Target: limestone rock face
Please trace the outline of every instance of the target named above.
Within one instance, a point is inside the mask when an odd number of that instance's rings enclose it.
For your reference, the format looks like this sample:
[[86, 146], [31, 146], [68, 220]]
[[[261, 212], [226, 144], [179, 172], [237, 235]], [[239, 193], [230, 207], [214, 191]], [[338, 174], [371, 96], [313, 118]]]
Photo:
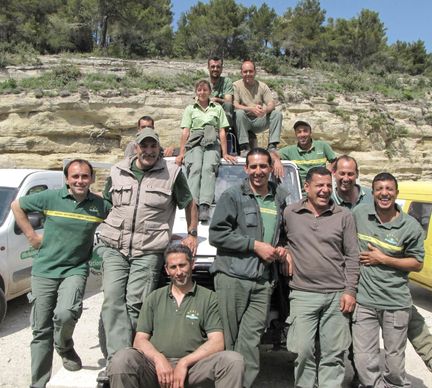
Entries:
[[[41, 97], [33, 92], [23, 92], [19, 94], [0, 95], [0, 167], [60, 169], [64, 159], [85, 158], [93, 161], [112, 163], [122, 158], [125, 145], [135, 137], [137, 119], [144, 115], [154, 116], [156, 128], [160, 135], [162, 145], [178, 146], [181, 134], [180, 122], [184, 108], [193, 101], [194, 94], [192, 85], [187, 89], [175, 92], [149, 91], [127, 96], [119, 95], [118, 91], [95, 93], [81, 88], [77, 93], [60, 93], [53, 97]], [[304, 97], [300, 91], [293, 87], [284, 91], [284, 102], [277, 106], [284, 116], [281, 146], [296, 144], [292, 126], [299, 117], [311, 122], [314, 138], [329, 142], [337, 154], [348, 153], [359, 161], [362, 182], [369, 182], [376, 173], [386, 170], [393, 173], [401, 180], [432, 179], [432, 168], [430, 152], [432, 141], [432, 127], [425, 118], [432, 117], [431, 95], [420, 101], [416, 100], [400, 102], [375, 96], [336, 95], [330, 101], [324, 96]], [[143, 68], [149, 71], [177, 71], [206, 70], [206, 64], [198, 65], [185, 62], [141, 61]], [[103, 71], [121, 73], [125, 71], [125, 64], [116, 60], [77, 60], [82, 72]], [[55, 57], [45, 57], [42, 69], [11, 68], [0, 74], [0, 81], [6, 77], [22, 78], [29, 74], [33, 76], [48, 68], [51, 62], [55, 63]], [[239, 77], [237, 68], [232, 66], [225, 69], [225, 73]], [[268, 132], [259, 135], [259, 144], [266, 147]]]

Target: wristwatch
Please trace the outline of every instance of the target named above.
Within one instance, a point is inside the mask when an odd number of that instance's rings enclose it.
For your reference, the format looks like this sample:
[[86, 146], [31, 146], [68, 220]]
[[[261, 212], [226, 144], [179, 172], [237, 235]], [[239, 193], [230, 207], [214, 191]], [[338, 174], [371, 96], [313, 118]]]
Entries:
[[197, 234], [197, 229], [192, 229], [188, 231], [188, 235], [190, 235], [194, 237], [197, 237], [198, 233]]

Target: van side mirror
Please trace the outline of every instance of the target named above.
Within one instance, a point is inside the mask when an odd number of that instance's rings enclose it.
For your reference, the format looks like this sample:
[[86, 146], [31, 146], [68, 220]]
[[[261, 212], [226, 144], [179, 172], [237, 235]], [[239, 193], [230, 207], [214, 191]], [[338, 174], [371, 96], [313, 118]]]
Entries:
[[[38, 212], [30, 212], [32, 213], [28, 213], [28, 218], [30, 223], [35, 230], [37, 230], [43, 228], [44, 221], [45, 219], [44, 215]], [[15, 223], [15, 227], [14, 228], [15, 234], [22, 234], [22, 231], [19, 226]]]

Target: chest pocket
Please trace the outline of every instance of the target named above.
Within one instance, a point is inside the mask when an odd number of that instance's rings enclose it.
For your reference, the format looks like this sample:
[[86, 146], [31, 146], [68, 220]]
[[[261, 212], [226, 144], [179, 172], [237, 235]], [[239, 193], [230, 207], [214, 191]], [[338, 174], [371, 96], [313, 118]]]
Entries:
[[258, 216], [257, 211], [256, 209], [252, 207], [247, 207], [249, 208], [244, 208], [245, 218], [247, 228], [248, 227], [254, 227], [258, 226]]
[[145, 202], [147, 206], [162, 209], [166, 209], [170, 203], [172, 196], [172, 191], [167, 189], [159, 188], [147, 188], [145, 195]]
[[129, 205], [131, 201], [132, 193], [132, 186], [130, 185], [125, 185], [123, 186], [112, 186], [110, 190], [113, 206]]

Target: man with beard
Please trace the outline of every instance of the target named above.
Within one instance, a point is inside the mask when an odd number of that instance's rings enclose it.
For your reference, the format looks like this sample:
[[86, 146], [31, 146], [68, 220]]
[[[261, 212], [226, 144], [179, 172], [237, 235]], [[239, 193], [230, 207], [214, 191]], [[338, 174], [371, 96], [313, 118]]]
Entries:
[[[97, 247], [99, 256], [103, 258], [103, 282], [104, 300], [102, 308], [102, 318], [106, 334], [108, 362], [116, 351], [132, 345], [133, 337], [142, 303], [147, 295], [156, 288], [163, 264], [163, 252], [170, 241], [176, 208], [185, 208], [188, 235], [182, 242], [195, 254], [197, 246], [197, 225], [198, 221], [197, 208], [188, 187], [186, 179], [176, 164], [167, 162], [161, 157], [159, 139], [153, 129], [147, 127], [137, 134], [135, 147], [136, 156], [123, 160], [112, 167], [103, 195], [113, 206], [109, 215], [101, 226], [99, 237], [103, 244]], [[107, 381], [105, 371], [101, 371], [98, 382]]]
[[[345, 372], [344, 355], [350, 344], [349, 316], [356, 304], [356, 291], [359, 273], [359, 253], [353, 216], [348, 210], [338, 206], [331, 200], [332, 188], [332, 179], [330, 171], [324, 167], [313, 167], [307, 172], [304, 187], [307, 197], [296, 204], [288, 206], [284, 212], [284, 226], [288, 249], [292, 258], [290, 289], [290, 312], [287, 322], [289, 326], [287, 342], [288, 350], [297, 354], [295, 362], [295, 385], [301, 387], [313, 387], [317, 380], [320, 388], [341, 388]], [[315, 339], [318, 334], [320, 345], [320, 357], [316, 359], [315, 348]]]
[[179, 388], [186, 387], [201, 387], [213, 381], [215, 388], [242, 388], [244, 365], [242, 356], [236, 352], [224, 351], [224, 340], [215, 293], [198, 285], [192, 279], [193, 260], [191, 251], [186, 246], [170, 245], [165, 253], [165, 269], [171, 280], [171, 284], [155, 291], [148, 296], [140, 312], [133, 348], [128, 348], [117, 352], [109, 366], [108, 373], [111, 388], [134, 388], [144, 387], [148, 388], [171, 387]]

